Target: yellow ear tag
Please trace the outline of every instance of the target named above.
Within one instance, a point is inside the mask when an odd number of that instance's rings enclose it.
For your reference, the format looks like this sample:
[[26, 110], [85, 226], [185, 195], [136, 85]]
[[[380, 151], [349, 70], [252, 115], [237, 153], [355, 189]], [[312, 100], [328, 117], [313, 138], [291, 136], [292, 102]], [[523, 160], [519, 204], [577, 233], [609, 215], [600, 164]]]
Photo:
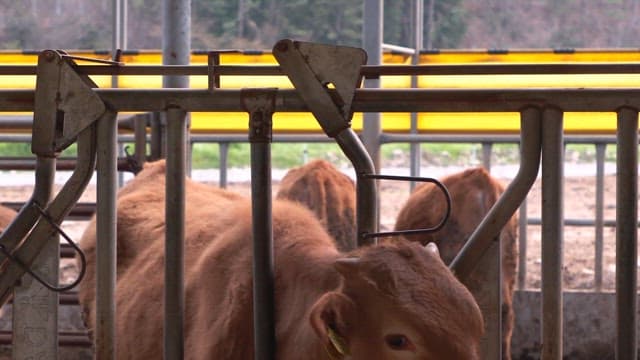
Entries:
[[335, 349], [338, 353], [344, 356], [349, 356], [350, 354], [345, 339], [334, 331], [330, 326], [327, 330], [328, 336], [331, 343]]

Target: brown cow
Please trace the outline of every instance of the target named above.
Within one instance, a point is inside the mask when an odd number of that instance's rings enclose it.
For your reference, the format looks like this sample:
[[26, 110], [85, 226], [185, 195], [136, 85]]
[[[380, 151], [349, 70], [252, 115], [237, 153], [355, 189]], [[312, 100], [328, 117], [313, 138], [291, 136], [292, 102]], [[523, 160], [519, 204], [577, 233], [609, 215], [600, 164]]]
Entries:
[[[478, 348], [483, 326], [482, 316], [471, 294], [459, 283], [433, 250], [405, 240], [392, 240], [342, 255], [314, 215], [300, 204], [278, 199], [273, 205], [277, 350], [279, 359], [478, 359]], [[191, 359], [251, 359], [253, 355], [251, 216], [251, 202], [215, 188], [207, 192], [188, 180], [185, 257], [185, 357]], [[117, 359], [156, 359], [162, 356], [162, 299], [164, 236], [164, 203], [162, 187], [151, 187], [163, 182], [157, 172], [154, 181], [129, 183], [127, 193], [118, 199], [118, 243], [131, 251], [119, 272], [117, 284]], [[95, 279], [87, 278], [79, 290], [83, 306], [94, 309], [93, 296], [86, 295], [94, 289]], [[95, 233], [90, 229], [81, 240], [84, 249], [94, 247]], [[87, 253], [89, 262], [95, 264], [95, 253]], [[200, 196], [200, 203], [191, 201]]]
[[[441, 256], [445, 263], [450, 263], [503, 192], [505, 188], [483, 168], [474, 168], [445, 177], [442, 182], [449, 190], [452, 200], [452, 213], [447, 223], [439, 232], [428, 234], [406, 236], [413, 241], [418, 241], [424, 245], [430, 242], [435, 242], [440, 250]], [[514, 315], [512, 306], [517, 260], [517, 216], [514, 215], [500, 233], [502, 257], [503, 287], [502, 302], [503, 359], [511, 359], [510, 345], [514, 319]], [[416, 188], [398, 215], [395, 228], [401, 230], [423, 228], [434, 226], [439, 223], [445, 211], [445, 203], [443, 193], [434, 185], [426, 182]]]
[[357, 246], [355, 218], [356, 206], [355, 191], [355, 185], [352, 179], [335, 168], [330, 162], [323, 160], [314, 160], [303, 166], [291, 169], [281, 181], [276, 198], [297, 201], [312, 210], [325, 228], [336, 241], [337, 246], [340, 251], [348, 251], [353, 249]]
[[[149, 214], [145, 212], [147, 202], [154, 204], [163, 203], [165, 198], [165, 174], [166, 168], [164, 159], [156, 162], [145, 163], [144, 170], [138, 174], [118, 191], [117, 262], [118, 277], [122, 276], [122, 272], [133, 262], [134, 258], [147, 248], [151, 239], [164, 235], [164, 207], [158, 209], [158, 214]], [[192, 181], [187, 179], [190, 191], [186, 193], [186, 199], [192, 206], [186, 208], [186, 217], [195, 217], [190, 213], [204, 207], [214, 211], [221, 211], [233, 201], [240, 199], [240, 195]], [[96, 252], [96, 244], [95, 237], [96, 226], [95, 214], [86, 229], [80, 242], [83, 251], [88, 259], [94, 259], [94, 264], [87, 266], [83, 282], [80, 286], [86, 288], [79, 293], [80, 302], [84, 304], [93, 303], [95, 294], [93, 289], [88, 289], [86, 284], [95, 284], [96, 270], [95, 264]], [[83, 309], [83, 315], [87, 323], [93, 323], [92, 314], [85, 305]], [[218, 200], [214, 203], [209, 202], [211, 197]], [[138, 239], [138, 241], [124, 241], [130, 238]], [[200, 220], [205, 223], [208, 219], [204, 217]], [[188, 235], [192, 229], [186, 229]], [[86, 237], [92, 240], [85, 242]], [[196, 217], [191, 221], [199, 221]]]

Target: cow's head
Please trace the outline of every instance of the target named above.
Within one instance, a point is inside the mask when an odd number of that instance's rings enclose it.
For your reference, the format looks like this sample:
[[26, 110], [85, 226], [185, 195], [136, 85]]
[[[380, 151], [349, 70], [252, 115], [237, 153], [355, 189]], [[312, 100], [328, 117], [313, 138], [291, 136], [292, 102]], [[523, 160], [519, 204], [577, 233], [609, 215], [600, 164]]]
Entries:
[[423, 247], [419, 244], [402, 241], [395, 241], [359, 250], [349, 257], [337, 260], [334, 267], [343, 277], [343, 284], [338, 290], [324, 294], [313, 306], [310, 316], [311, 325], [324, 344], [331, 357], [336, 358], [369, 359], [476, 359], [479, 341], [483, 331], [483, 322], [481, 313], [471, 294], [451, 273], [439, 257], [437, 247], [433, 244]]

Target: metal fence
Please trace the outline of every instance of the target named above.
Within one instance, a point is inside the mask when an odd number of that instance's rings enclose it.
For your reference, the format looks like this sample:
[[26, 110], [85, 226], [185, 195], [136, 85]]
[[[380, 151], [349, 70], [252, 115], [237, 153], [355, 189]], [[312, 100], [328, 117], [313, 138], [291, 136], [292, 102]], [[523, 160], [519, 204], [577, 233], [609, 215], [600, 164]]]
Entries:
[[[478, 262], [492, 260], [482, 256], [491, 246], [491, 239], [520, 205], [538, 175], [538, 168], [542, 166], [542, 255], [543, 267], [542, 306], [543, 322], [542, 327], [543, 359], [560, 359], [562, 355], [562, 226], [564, 222], [562, 209], [563, 151], [563, 111], [617, 112], [618, 118], [617, 148], [618, 189], [617, 236], [617, 322], [618, 335], [616, 350], [620, 358], [636, 358], [636, 320], [637, 204], [632, 199], [637, 199], [637, 132], [640, 89], [575, 89], [364, 89], [354, 90], [351, 110], [359, 112], [429, 112], [518, 112], [521, 116], [521, 166], [516, 176], [451, 266], [463, 280]], [[72, 97], [65, 98], [70, 85], [63, 83], [76, 75], [67, 72], [68, 78], [57, 79], [59, 88], [51, 81], [42, 83], [46, 89], [26, 90], [5, 90], [0, 92], [0, 108], [6, 111], [36, 111], [33, 135], [40, 164], [73, 136], [78, 136], [79, 156], [94, 151], [98, 154], [98, 232], [100, 239], [98, 274], [98, 325], [96, 336], [96, 348], [99, 357], [111, 358], [115, 344], [113, 325], [113, 293], [115, 281], [114, 240], [116, 161], [117, 146], [115, 116], [117, 112], [130, 111], [167, 112], [167, 219], [183, 219], [186, 143], [184, 113], [195, 111], [249, 111], [251, 116], [276, 111], [307, 111], [310, 107], [303, 90], [261, 89], [256, 91], [216, 89], [217, 90], [83, 89], [88, 101], [105, 104], [105, 112], [88, 121], [74, 115], [93, 113], [86, 102], [75, 103]], [[485, 357], [495, 359], [495, 342], [499, 337], [499, 307], [494, 303], [485, 304], [479, 299], [487, 320], [488, 330]], [[270, 173], [264, 165], [268, 160], [269, 148], [251, 143], [256, 156], [251, 169], [269, 186]], [[180, 292], [182, 281], [179, 275], [166, 280], [175, 291], [167, 292], [168, 313], [181, 314]], [[180, 248], [183, 223], [167, 221], [167, 246]], [[360, 151], [355, 135], [348, 129], [333, 135], [345, 151]], [[3, 294], [13, 287], [13, 280], [4, 272], [0, 282]], [[491, 289], [498, 289], [499, 274], [490, 274]], [[0, 240], [6, 240], [19, 227], [12, 224]], [[174, 334], [168, 341], [180, 348], [181, 334]], [[168, 328], [181, 329], [181, 318], [174, 318]], [[52, 103], [51, 94], [59, 90], [62, 103]], [[370, 215], [368, 221], [359, 221], [359, 230], [369, 231]], [[68, 118], [60, 129], [59, 111], [64, 111]], [[48, 168], [36, 170], [36, 174], [51, 173], [51, 162], [46, 162]], [[264, 96], [273, 107], [266, 110], [260, 107]], [[579, 72], [579, 67], [560, 67], [553, 69]], [[270, 198], [254, 199], [268, 208]], [[96, 131], [100, 132], [96, 143], [87, 140]], [[375, 141], [397, 141], [401, 138], [381, 137]], [[409, 67], [411, 72], [428, 71], [428, 68]], [[366, 202], [375, 209], [375, 194]], [[36, 141], [35, 135], [49, 137], [45, 141]], [[44, 53], [41, 61], [47, 62], [51, 54]], [[420, 136], [402, 141], [423, 141]], [[363, 216], [363, 204], [359, 204], [359, 216]], [[258, 338], [269, 338], [268, 334], [259, 334]], [[515, 69], [505, 65], [503, 72]], [[47, 182], [49, 176], [36, 179]], [[273, 266], [267, 258], [264, 266]], [[49, 204], [58, 205], [57, 197]], [[175, 260], [178, 265], [182, 261], [178, 255]], [[452, 65], [450, 72], [459, 71]], [[269, 296], [269, 286], [263, 291]], [[604, 65], [599, 71], [608, 72]], [[49, 76], [56, 76], [50, 68]], [[92, 160], [80, 159], [86, 164]], [[535, 69], [545, 71], [543, 66]]]

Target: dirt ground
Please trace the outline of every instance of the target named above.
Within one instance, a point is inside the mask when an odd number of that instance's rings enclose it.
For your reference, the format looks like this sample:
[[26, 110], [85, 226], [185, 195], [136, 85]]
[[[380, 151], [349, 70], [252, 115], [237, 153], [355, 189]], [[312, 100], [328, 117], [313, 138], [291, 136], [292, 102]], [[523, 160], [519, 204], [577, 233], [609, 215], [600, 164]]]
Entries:
[[[564, 228], [564, 285], [566, 289], [591, 289], [594, 285], [595, 231], [593, 227], [574, 227]], [[564, 191], [565, 194], [564, 211], [565, 219], [593, 219], [595, 215], [595, 178], [591, 176], [582, 177], [566, 176]], [[382, 181], [380, 185], [381, 197], [381, 227], [389, 229], [393, 226], [395, 217], [409, 195], [409, 185], [405, 183]], [[527, 260], [526, 288], [540, 288], [541, 255], [540, 250], [540, 226], [528, 225], [526, 262]], [[615, 282], [615, 228], [607, 226], [604, 230], [603, 289], [613, 289]], [[605, 180], [605, 197], [604, 208], [605, 220], [615, 220], [615, 176], [607, 176]], [[31, 186], [4, 186], [1, 201], [26, 201], [31, 194]], [[540, 184], [538, 180], [528, 196], [527, 209], [529, 218], [540, 218]], [[64, 222], [63, 227], [73, 239], [79, 239], [86, 223], [82, 221]], [[62, 264], [62, 276], [65, 282], [71, 280], [75, 272], [70, 262], [66, 261]], [[229, 189], [246, 194], [250, 194], [250, 183], [230, 183]], [[91, 185], [83, 195], [81, 201], [95, 201], [95, 187]]]

